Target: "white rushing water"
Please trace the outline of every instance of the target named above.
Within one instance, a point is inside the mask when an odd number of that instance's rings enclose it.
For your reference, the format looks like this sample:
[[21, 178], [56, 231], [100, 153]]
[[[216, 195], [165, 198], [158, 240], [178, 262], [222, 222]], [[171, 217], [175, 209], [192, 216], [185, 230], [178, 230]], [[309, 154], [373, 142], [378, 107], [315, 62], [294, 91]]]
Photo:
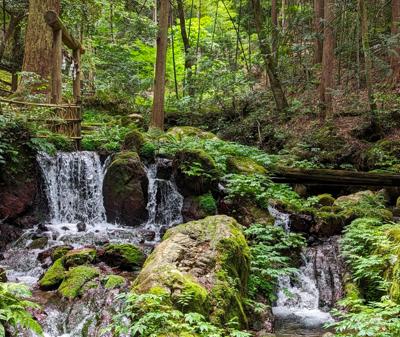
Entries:
[[[182, 222], [181, 211], [184, 199], [179, 193], [172, 177], [165, 179], [157, 177], [160, 166], [166, 163], [161, 158], [148, 168], [149, 190], [149, 199], [148, 203], [149, 219], [142, 225], [136, 228], [107, 223], [103, 199], [103, 183], [108, 161], [102, 164], [98, 153], [81, 151], [69, 153], [60, 152], [53, 156], [41, 153], [37, 158], [42, 174], [49, 212], [49, 222], [26, 231], [4, 254], [4, 259], [0, 262], [0, 266], [6, 269], [8, 281], [25, 283], [35, 289], [37, 282], [49, 265], [38, 259], [42, 253], [55, 246], [68, 245], [77, 248], [88, 246], [101, 246], [108, 242], [129, 243], [138, 244], [143, 242], [142, 230], [150, 230], [155, 232], [154, 244], [158, 241], [163, 230]], [[72, 302], [62, 300], [50, 292], [34, 292], [41, 303], [45, 299], [43, 306], [45, 317], [41, 322], [47, 337], [83, 337], [83, 330], [90, 330], [86, 336], [95, 337], [102, 335], [97, 324], [109, 321], [110, 310], [115, 304], [115, 297], [99, 288], [98, 292], [91, 297], [78, 299]], [[33, 246], [39, 239], [45, 241], [39, 247]], [[100, 317], [103, 309], [108, 317]], [[20, 334], [21, 337], [34, 336], [30, 334]]]
[[[309, 247], [304, 249], [302, 256], [302, 265], [294, 276], [283, 276], [279, 278], [276, 304], [272, 309], [273, 313], [278, 320], [286, 323], [289, 322], [293, 326], [307, 329], [320, 328], [326, 323], [334, 321], [332, 317], [328, 312], [323, 311], [321, 307], [320, 290], [318, 286], [318, 274], [322, 276], [325, 274], [323, 270], [317, 270], [318, 267], [315, 262], [316, 255], [321, 256], [319, 247]], [[289, 215], [278, 211], [274, 208], [270, 207], [270, 212], [276, 220], [275, 225], [284, 228], [288, 233], [290, 230], [290, 220]]]

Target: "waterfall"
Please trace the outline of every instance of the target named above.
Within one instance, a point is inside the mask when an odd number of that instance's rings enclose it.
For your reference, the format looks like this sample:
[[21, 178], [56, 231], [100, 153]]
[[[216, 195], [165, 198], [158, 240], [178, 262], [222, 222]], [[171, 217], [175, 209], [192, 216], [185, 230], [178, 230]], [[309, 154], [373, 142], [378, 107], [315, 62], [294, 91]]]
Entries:
[[102, 188], [104, 175], [104, 170], [97, 153], [93, 152], [77, 152], [67, 153], [61, 152], [54, 156], [50, 156], [44, 153], [39, 154], [37, 159], [45, 182], [46, 195], [49, 203], [51, 221], [53, 224], [62, 223], [73, 223], [82, 222], [86, 224], [101, 223], [106, 222], [105, 210], [103, 204]]
[[[339, 256], [339, 250], [338, 237], [332, 237], [317, 244], [304, 249], [301, 256], [302, 264], [295, 275], [289, 276], [283, 276], [279, 278], [278, 283], [277, 301], [275, 305], [272, 309], [277, 321], [277, 330], [296, 331], [300, 329], [312, 329], [316, 330], [322, 328], [325, 323], [332, 322], [333, 319], [329, 313], [338, 300], [343, 297], [342, 275], [344, 274], [344, 270], [343, 263]], [[275, 225], [283, 227], [286, 231], [290, 231], [289, 216], [271, 208], [271, 213], [276, 219]]]
[[147, 230], [154, 231], [156, 234], [156, 240], [159, 240], [162, 235], [162, 231], [175, 225], [183, 222], [182, 214], [181, 213], [183, 205], [183, 197], [178, 190], [172, 174], [168, 179], [163, 179], [166, 177], [160, 177], [160, 168], [166, 167], [170, 162], [169, 160], [161, 158], [157, 158], [155, 163], [150, 165], [147, 169], [147, 175], [149, 183], [148, 188], [148, 201], [147, 208], [149, 216], [147, 221], [143, 227]]

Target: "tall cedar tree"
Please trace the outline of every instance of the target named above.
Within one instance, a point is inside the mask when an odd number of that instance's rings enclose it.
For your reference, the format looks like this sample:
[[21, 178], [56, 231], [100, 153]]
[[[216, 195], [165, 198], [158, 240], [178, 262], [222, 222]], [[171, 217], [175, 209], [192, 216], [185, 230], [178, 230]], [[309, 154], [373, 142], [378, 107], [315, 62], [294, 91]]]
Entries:
[[276, 105], [278, 112], [284, 112], [288, 109], [288, 104], [277, 72], [276, 67], [275, 61], [269, 44], [269, 40], [266, 34], [264, 22], [260, 0], [252, 0], [253, 5], [253, 9], [254, 21], [258, 37], [260, 50], [263, 58], [264, 58], [264, 63], [273, 95]]
[[400, 0], [392, 0], [392, 25], [391, 32], [393, 37], [395, 37], [396, 41], [395, 47], [392, 53], [391, 60], [391, 65], [393, 74], [392, 76], [393, 84], [397, 86], [400, 81], [400, 51], [399, 42], [400, 27], [399, 29], [400, 21]]
[[314, 64], [319, 64], [322, 62], [323, 52], [323, 45], [322, 34], [323, 30], [324, 8], [324, 0], [314, 0], [314, 29], [315, 35], [314, 60]]
[[170, 5], [169, 0], [160, 0], [161, 4], [159, 12], [159, 30], [157, 40], [157, 49], [155, 73], [154, 86], [154, 93], [152, 113], [151, 126], [163, 130], [164, 126], [164, 106], [166, 63], [168, 40], [168, 26]]

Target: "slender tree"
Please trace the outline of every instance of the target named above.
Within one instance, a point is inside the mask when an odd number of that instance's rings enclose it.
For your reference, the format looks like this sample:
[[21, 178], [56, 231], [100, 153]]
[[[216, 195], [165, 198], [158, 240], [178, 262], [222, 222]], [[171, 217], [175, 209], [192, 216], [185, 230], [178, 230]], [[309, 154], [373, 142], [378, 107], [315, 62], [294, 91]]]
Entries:
[[264, 60], [264, 63], [277, 109], [279, 112], [283, 112], [287, 110], [288, 106], [287, 100], [284, 92], [277, 72], [275, 63], [267, 37], [264, 27], [264, 23], [260, 1], [261, 0], [252, 0], [253, 8], [254, 22], [256, 29], [258, 37], [260, 49], [262, 56]]
[[331, 119], [333, 116], [332, 93], [334, 86], [334, 50], [335, 40], [333, 23], [334, 19], [334, 12], [335, 0], [325, 0], [324, 9], [324, 39], [323, 46], [322, 69], [320, 91], [320, 98], [321, 114], [323, 118]]
[[399, 43], [400, 37], [399, 39], [400, 30], [399, 25], [400, 27], [400, 0], [392, 0], [392, 24], [391, 29], [392, 37], [397, 41], [395, 44], [396, 46], [393, 51], [391, 58], [392, 78], [393, 84], [397, 86], [400, 81], [400, 50]]
[[277, 60], [278, 39], [278, 15], [277, 4], [277, 0], [272, 0], [271, 3], [271, 12], [272, 32], [272, 50], [275, 60]]
[[168, 41], [168, 24], [170, 5], [169, 0], [160, 0], [161, 4], [159, 12], [159, 30], [157, 40], [157, 47], [156, 64], [154, 84], [154, 93], [152, 113], [151, 126], [163, 130], [164, 126], [164, 108], [166, 61]]
[[323, 30], [324, 8], [324, 0], [314, 0], [314, 30], [315, 34], [314, 51], [314, 64], [318, 64], [322, 63], [323, 51], [323, 43], [322, 34]]

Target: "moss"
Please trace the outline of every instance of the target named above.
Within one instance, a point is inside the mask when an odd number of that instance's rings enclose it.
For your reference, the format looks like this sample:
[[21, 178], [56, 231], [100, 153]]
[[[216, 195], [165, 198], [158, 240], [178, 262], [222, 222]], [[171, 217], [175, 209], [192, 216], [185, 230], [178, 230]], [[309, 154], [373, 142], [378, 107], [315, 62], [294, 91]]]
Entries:
[[130, 270], [135, 269], [142, 266], [145, 260], [145, 256], [141, 250], [135, 246], [131, 244], [109, 244], [105, 246], [104, 258], [107, 263], [112, 266], [116, 266], [121, 268]]
[[40, 288], [47, 290], [50, 290], [55, 289], [61, 284], [64, 279], [66, 270], [65, 269], [63, 264], [62, 259], [57, 259], [53, 264], [47, 271], [41, 279], [40, 278], [39, 284]]
[[109, 275], [104, 278], [105, 283], [104, 287], [107, 289], [112, 289], [119, 288], [123, 287], [126, 283], [126, 281], [124, 277], [117, 275]]
[[168, 130], [166, 134], [172, 136], [178, 140], [181, 140], [187, 137], [197, 137], [201, 139], [218, 139], [218, 137], [213, 134], [213, 133], [205, 131], [202, 130], [194, 127], [188, 126], [177, 126], [179, 127], [174, 127]]
[[122, 150], [129, 151], [135, 151], [139, 153], [141, 149], [145, 142], [145, 138], [143, 134], [140, 131], [136, 130], [132, 130], [126, 134], [122, 145]]
[[251, 174], [260, 174], [262, 175], [267, 174], [267, 170], [261, 165], [256, 162], [252, 159], [247, 157], [234, 157], [232, 156], [227, 158], [227, 166], [228, 172], [232, 173]]
[[200, 209], [206, 213], [206, 215], [213, 215], [216, 213], [217, 209], [217, 205], [215, 200], [212, 194], [210, 193], [208, 193], [203, 195], [198, 197], [198, 198]]
[[154, 158], [157, 149], [156, 145], [150, 142], [145, 142], [141, 148], [139, 153], [142, 158], [149, 159]]
[[334, 202], [335, 202], [335, 198], [333, 198], [331, 194], [322, 194], [317, 196], [318, 200], [318, 204], [322, 206], [333, 206]]
[[58, 246], [60, 247], [56, 247], [52, 253], [51, 257], [53, 261], [55, 261], [62, 257], [66, 255], [66, 253], [73, 249], [72, 248], [71, 246]]
[[62, 296], [71, 299], [76, 298], [80, 293], [83, 286], [89, 281], [96, 277], [100, 274], [97, 268], [86, 266], [78, 266], [69, 270], [66, 275], [58, 290]]
[[42, 249], [46, 246], [48, 242], [48, 238], [46, 237], [43, 237], [35, 239], [29, 244], [28, 248], [31, 249]]
[[93, 262], [95, 260], [96, 256], [96, 250], [92, 248], [84, 248], [80, 249], [77, 249], [69, 251], [62, 257], [64, 265], [68, 268]]

